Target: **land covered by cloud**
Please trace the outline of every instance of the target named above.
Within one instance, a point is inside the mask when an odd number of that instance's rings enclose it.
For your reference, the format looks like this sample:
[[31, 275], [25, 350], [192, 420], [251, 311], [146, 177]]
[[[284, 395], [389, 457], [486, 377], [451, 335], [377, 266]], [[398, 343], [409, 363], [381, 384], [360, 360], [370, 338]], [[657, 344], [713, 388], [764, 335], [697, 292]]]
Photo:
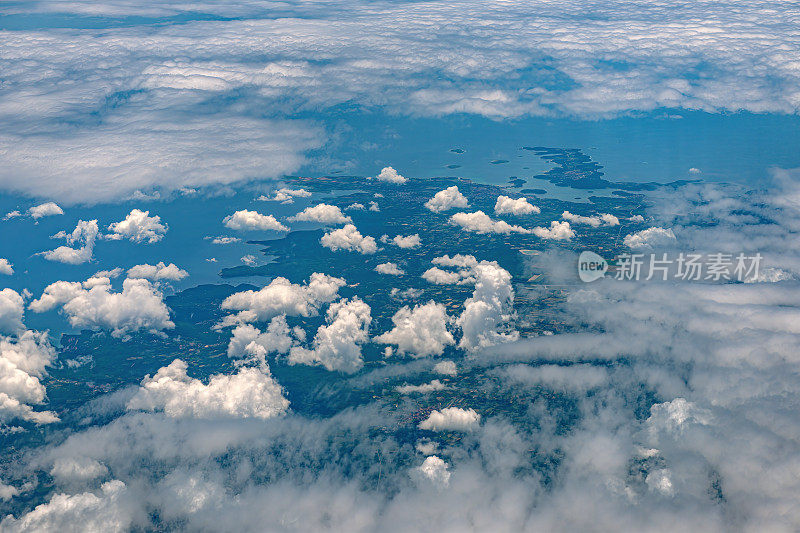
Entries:
[[[98, 16], [99, 29], [33, 27], [7, 32], [2, 47], [3, 88], [0, 120], [5, 126], [0, 141], [5, 163], [0, 172], [0, 188], [71, 204], [124, 199], [136, 193], [227, 184], [295, 172], [307, 161], [308, 153], [326, 143], [326, 128], [305, 111], [324, 114], [342, 104], [409, 116], [439, 116], [464, 113], [498, 119], [536, 115], [593, 118], [667, 109], [700, 110], [710, 112], [797, 113], [798, 74], [789, 50], [797, 48], [798, 22], [783, 6], [768, 1], [678, 4], [662, 2], [497, 2], [374, 4], [353, 1], [345, 6], [309, 3], [285, 5], [277, 12], [265, 2], [113, 3], [40, 1], [14, 5], [9, 11], [17, 17]], [[143, 16], [129, 25], [103, 27], [103, 20]], [[377, 178], [398, 184], [405, 178], [386, 167]], [[170, 17], [188, 17], [179, 24], [169, 24]], [[289, 201], [293, 194], [284, 191], [278, 201]], [[148, 23], [163, 17], [163, 24]]]

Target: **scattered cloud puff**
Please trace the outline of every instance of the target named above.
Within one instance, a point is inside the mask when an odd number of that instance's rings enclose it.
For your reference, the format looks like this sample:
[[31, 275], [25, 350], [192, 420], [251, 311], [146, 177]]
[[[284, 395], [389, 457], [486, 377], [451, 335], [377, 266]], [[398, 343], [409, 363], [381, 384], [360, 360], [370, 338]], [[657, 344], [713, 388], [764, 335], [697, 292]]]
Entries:
[[94, 273], [91, 277], [94, 278], [101, 278], [103, 277], [111, 279], [116, 279], [126, 271], [120, 267], [116, 267], [110, 270], [101, 270]]
[[513, 309], [514, 293], [510, 273], [495, 262], [483, 261], [473, 268], [475, 280], [475, 289], [471, 297], [464, 302], [464, 310], [456, 320], [456, 324], [462, 331], [462, 337], [458, 344], [459, 347], [468, 351], [472, 351], [502, 343], [510, 342], [519, 339], [519, 334], [513, 329], [514, 307]]
[[443, 256], [435, 258], [431, 262], [443, 267], [458, 269], [454, 271], [433, 267], [421, 275], [425, 280], [435, 284], [445, 284], [476, 285], [472, 296], [464, 302], [464, 310], [454, 323], [462, 330], [462, 337], [457, 346], [468, 351], [476, 351], [485, 347], [516, 340], [519, 334], [513, 329], [514, 311], [513, 305], [514, 292], [510, 273], [495, 262], [484, 261], [478, 262], [474, 256], [457, 254], [453, 256]]
[[174, 324], [170, 319], [169, 310], [163, 301], [163, 295], [149, 280], [128, 278], [123, 281], [123, 291], [118, 293], [113, 292], [109, 277], [88, 278], [84, 283], [76, 282], [58, 281], [47, 286], [39, 299], [32, 301], [28, 308], [38, 313], [45, 312], [59, 305], [73, 327], [96, 329], [110, 329], [115, 337], [141, 330], [156, 332], [174, 328]]
[[425, 203], [425, 207], [430, 211], [438, 213], [454, 208], [468, 208], [469, 204], [465, 196], [459, 190], [457, 186], [452, 186], [438, 192], [430, 199]]
[[448, 469], [448, 464], [436, 455], [429, 455], [417, 469], [420, 474], [426, 479], [438, 486], [443, 487], [447, 487], [449, 484], [451, 474]]
[[574, 231], [571, 228], [569, 222], [552, 221], [550, 228], [535, 227], [531, 232], [538, 237], [544, 239], [570, 241], [575, 235]]
[[163, 411], [167, 416], [175, 418], [256, 418], [267, 419], [283, 414], [289, 406], [289, 402], [283, 395], [282, 389], [266, 370], [243, 366], [235, 375], [216, 374], [209, 377], [208, 384], [187, 375], [188, 364], [177, 358], [172, 363], [160, 369], [153, 377], [147, 376], [142, 380], [140, 388], [127, 404], [127, 408], [132, 410]]
[[459, 226], [464, 230], [482, 234], [491, 233], [503, 234], [518, 233], [526, 234], [531, 232], [520, 226], [508, 224], [506, 221], [496, 221], [492, 219], [482, 211], [477, 211], [472, 213], [460, 212], [451, 216], [449, 220], [451, 224]]
[[615, 216], [607, 213], [596, 216], [583, 216], [572, 213], [568, 211], [564, 211], [561, 216], [561, 218], [575, 224], [584, 224], [592, 227], [607, 226], [614, 226], [619, 225], [619, 219]]
[[23, 329], [23, 319], [25, 303], [22, 295], [10, 288], [0, 289], [0, 333], [15, 333]]
[[34, 411], [32, 406], [44, 403], [46, 399], [46, 388], [40, 381], [46, 374], [45, 368], [55, 362], [56, 356], [54, 348], [48, 343], [47, 334], [28, 330], [19, 333], [18, 337], [8, 337], [0, 336], [0, 422], [5, 423], [15, 419], [27, 420], [39, 424], [53, 423], [59, 420], [55, 413], [48, 411]]
[[338, 290], [345, 285], [345, 280], [320, 273], [313, 273], [310, 277], [309, 282], [305, 285], [291, 283], [288, 279], [281, 277], [274, 278], [270, 284], [257, 291], [250, 290], [235, 293], [222, 300], [221, 309], [237, 311], [239, 312], [223, 321], [223, 325], [230, 325], [258, 321], [265, 322], [278, 315], [301, 316], [307, 317], [317, 315], [322, 304], [331, 302], [338, 298]]
[[452, 256], [446, 255], [432, 259], [432, 263], [440, 266], [466, 268], [470, 269], [480, 264], [474, 256], [469, 255], [456, 254]]
[[659, 227], [652, 227], [624, 236], [623, 244], [632, 249], [650, 250], [651, 249], [674, 244], [677, 240], [675, 235], [672, 229]]
[[391, 297], [406, 300], [404, 299], [416, 300], [422, 295], [424, 291], [420, 289], [414, 288], [410, 288], [403, 290], [395, 287], [391, 289], [390, 294]]
[[384, 167], [376, 178], [379, 181], [390, 183], [399, 184], [403, 184], [407, 182], [407, 178], [400, 175], [394, 168], [390, 167]]
[[161, 218], [157, 215], [149, 216], [149, 211], [144, 211], [137, 209], [133, 209], [122, 221], [110, 224], [108, 228], [112, 233], [105, 236], [106, 239], [115, 240], [127, 239], [136, 243], [145, 243], [152, 244], [161, 241], [169, 228], [166, 225], [161, 223]]
[[413, 394], [415, 393], [424, 394], [446, 389], [448, 387], [436, 378], [430, 382], [419, 385], [414, 385], [404, 384], [404, 385], [395, 387], [396, 391], [402, 394]]
[[430, 283], [442, 285], [457, 284], [467, 284], [475, 280], [463, 277], [461, 272], [456, 272], [446, 271], [437, 267], [432, 267], [423, 273], [421, 277]]
[[424, 438], [418, 441], [415, 445], [415, 449], [419, 452], [425, 455], [431, 455], [435, 454], [438, 450], [439, 446], [437, 442]]
[[216, 244], [221, 245], [231, 244], [241, 242], [240, 238], [228, 236], [218, 236], [211, 239], [212, 244]]
[[455, 267], [459, 269], [455, 271], [450, 271], [444, 270], [438, 267], [433, 267], [427, 270], [422, 274], [422, 278], [431, 283], [438, 284], [475, 284], [475, 279], [473, 270], [479, 263], [475, 257], [470, 255], [455, 254], [453, 257], [446, 255], [432, 259], [433, 264], [445, 267]]
[[228, 357], [259, 365], [260, 368], [265, 368], [266, 362], [266, 356], [272, 353], [287, 354], [296, 341], [305, 341], [305, 331], [300, 327], [290, 328], [286, 320], [286, 315], [278, 315], [271, 319], [266, 329], [262, 331], [251, 324], [241, 324], [233, 329], [227, 352]]
[[223, 223], [227, 228], [240, 231], [251, 230], [288, 232], [289, 228], [280, 223], [273, 215], [264, 215], [257, 212], [245, 209], [237, 211], [223, 219]]
[[406, 273], [395, 263], [391, 262], [385, 262], [377, 265], [374, 270], [379, 273], [387, 275], [397, 276], [401, 276]]
[[419, 234], [414, 234], [406, 236], [398, 235], [390, 240], [389, 241], [388, 236], [385, 241], [382, 237], [382, 242], [390, 242], [400, 248], [405, 249], [413, 249], [417, 248], [421, 246], [421, 240]]
[[21, 212], [17, 210], [13, 210], [5, 214], [2, 220], [5, 221], [20, 217], [23, 216]]
[[368, 330], [372, 319], [370, 306], [356, 297], [350, 300], [345, 299], [330, 305], [327, 312], [325, 325], [319, 327], [313, 340], [311, 349], [304, 348], [299, 346], [291, 348], [288, 360], [293, 364], [320, 365], [330, 371], [336, 371], [352, 373], [357, 371], [364, 365], [360, 346], [368, 341]]
[[47, 202], [42, 204], [32, 207], [28, 209], [28, 213], [33, 219], [37, 219], [44, 217], [50, 216], [61, 215], [65, 212], [56, 203], [52, 202]]
[[713, 417], [710, 411], [700, 407], [682, 397], [678, 397], [670, 401], [654, 404], [650, 410], [650, 416], [647, 420], [649, 433], [657, 435], [660, 432], [681, 432], [688, 426], [693, 424], [708, 425], [713, 422]]
[[41, 253], [46, 260], [75, 265], [85, 263], [92, 259], [94, 246], [99, 232], [99, 228], [96, 220], [86, 221], [80, 220], [71, 234], [67, 234], [62, 231], [53, 236], [55, 238], [64, 238], [69, 244], [73, 245], [77, 243], [81, 243], [80, 248], [74, 248], [66, 246], [61, 246], [51, 250]]
[[351, 218], [344, 215], [338, 206], [337, 206], [322, 203], [305, 209], [301, 212], [289, 218], [290, 221], [296, 221], [317, 222], [322, 224], [331, 225], [346, 224], [352, 222]]
[[247, 255], [241, 257], [241, 262], [250, 267], [255, 266], [257, 263], [257, 257], [251, 254], [247, 254]]
[[457, 375], [457, 367], [454, 361], [445, 360], [447, 361], [441, 361], [435, 364], [433, 368], [433, 371], [442, 375], [455, 376]]
[[409, 354], [415, 357], [424, 357], [443, 354], [445, 346], [454, 344], [454, 338], [447, 328], [451, 320], [448, 316], [444, 305], [431, 301], [423, 305], [417, 305], [412, 309], [405, 305], [391, 317], [395, 328], [374, 338], [373, 341], [384, 344], [392, 344], [397, 346], [397, 354], [402, 355]]
[[305, 198], [309, 197], [313, 194], [302, 188], [298, 189], [280, 188], [274, 194], [274, 196], [270, 197], [262, 195], [257, 199], [261, 201], [276, 201], [285, 204], [290, 204], [294, 203], [294, 197], [298, 197]]
[[480, 415], [473, 409], [464, 409], [456, 407], [450, 407], [440, 410], [435, 410], [431, 412], [429, 416], [417, 425], [421, 429], [435, 431], [471, 431], [477, 428], [480, 421]]
[[347, 224], [342, 228], [324, 234], [320, 241], [323, 247], [328, 248], [333, 251], [343, 250], [348, 251], [356, 251], [365, 255], [374, 254], [377, 250], [377, 244], [374, 238], [370, 236], [364, 236], [357, 230], [355, 225], [351, 224]]
[[68, 531], [78, 529], [89, 532], [109, 532], [120, 533], [130, 530], [137, 517], [134, 505], [130, 500], [131, 496], [125, 484], [117, 479], [101, 484], [99, 493], [87, 492], [71, 495], [63, 493], [54, 494], [48, 503], [40, 505], [17, 520], [11, 516], [4, 518], [0, 525], [3, 530], [11, 533], [37, 531]]
[[127, 274], [128, 278], [137, 278], [148, 279], [152, 281], [179, 281], [189, 276], [187, 271], [181, 269], [172, 263], [166, 266], [164, 262], [160, 262], [155, 265], [145, 264], [137, 265], [128, 269]]
[[368, 210], [371, 212], [380, 212], [380, 209], [378, 203], [374, 201], [370, 201]]
[[497, 199], [494, 209], [495, 214], [501, 215], [502, 214], [524, 215], [531, 214], [538, 214], [541, 212], [540, 208], [529, 203], [529, 201], [524, 197], [516, 199], [501, 195]]
[[365, 206], [363, 204], [359, 203], [352, 203], [345, 208], [345, 210], [356, 210], [361, 211], [366, 210]]

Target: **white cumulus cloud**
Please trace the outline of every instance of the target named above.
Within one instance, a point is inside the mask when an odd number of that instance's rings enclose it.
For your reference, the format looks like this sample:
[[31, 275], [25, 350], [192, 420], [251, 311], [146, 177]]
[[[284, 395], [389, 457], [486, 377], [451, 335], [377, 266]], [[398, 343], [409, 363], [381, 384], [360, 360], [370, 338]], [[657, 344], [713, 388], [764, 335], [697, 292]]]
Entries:
[[262, 195], [257, 199], [261, 201], [277, 201], [284, 204], [292, 204], [294, 201], [294, 197], [306, 198], [311, 196], [310, 192], [302, 188], [298, 189], [281, 188], [276, 191], [272, 197]]
[[404, 275], [405, 273], [396, 263], [390, 262], [385, 262], [377, 265], [374, 270], [379, 273], [387, 275], [400, 276]]
[[574, 214], [569, 211], [564, 211], [561, 216], [561, 218], [575, 224], [585, 224], [595, 228], [602, 225], [607, 226], [614, 226], [619, 225], [619, 219], [615, 216], [608, 213], [592, 216], [585, 216]]
[[390, 167], [384, 167], [376, 178], [379, 181], [397, 184], [403, 184], [407, 182], [407, 178], [400, 175], [394, 168]]
[[286, 232], [290, 230], [278, 221], [273, 215], [264, 215], [255, 211], [245, 210], [237, 211], [223, 219], [223, 224], [230, 229], [239, 230], [257, 230], [264, 231], [268, 230]]
[[571, 228], [569, 222], [552, 221], [549, 228], [539, 227], [533, 228], [532, 233], [538, 237], [543, 239], [554, 240], [561, 240], [568, 241], [572, 239], [575, 235], [574, 231]]
[[134, 507], [130, 501], [130, 495], [126, 486], [122, 481], [112, 480], [101, 485], [98, 493], [88, 492], [71, 495], [60, 493], [55, 494], [48, 503], [42, 504], [17, 519], [11, 516], [6, 517], [0, 524], [3, 530], [10, 533], [38, 531], [44, 532], [55, 531], [75, 531], [121, 533], [130, 530], [134, 520]]
[[267, 419], [284, 413], [289, 405], [279, 384], [263, 369], [243, 367], [234, 375], [217, 374], [210, 376], [207, 384], [187, 375], [188, 364], [176, 358], [171, 364], [158, 370], [157, 374], [143, 378], [140, 388], [127, 404], [128, 409], [136, 410], [163, 411], [168, 417], [183, 418], [256, 418]]
[[510, 273], [494, 262], [483, 261], [474, 267], [475, 289], [471, 297], [465, 301], [463, 313], [456, 319], [456, 325], [462, 329], [462, 336], [457, 346], [469, 351], [515, 340], [520, 336], [513, 328], [513, 309], [514, 294]]
[[0, 258], [0, 274], [9, 275], [13, 275], [14, 273], [13, 265], [9, 261], [8, 259], [4, 258]]
[[262, 331], [251, 324], [241, 324], [233, 329], [227, 352], [229, 358], [240, 359], [257, 364], [263, 369], [266, 364], [266, 356], [272, 353], [287, 354], [296, 341], [305, 340], [305, 332], [301, 327], [289, 328], [285, 315], [278, 315], [270, 320], [266, 330]]
[[291, 283], [288, 279], [281, 277], [274, 278], [270, 284], [257, 291], [250, 290], [234, 293], [223, 300], [220, 308], [239, 312], [225, 323], [267, 321], [280, 314], [309, 317], [318, 314], [321, 304], [328, 303], [338, 298], [338, 290], [345, 285], [345, 280], [320, 273], [313, 273], [310, 277], [309, 282], [304, 285]]
[[395, 245], [403, 249], [412, 249], [417, 248], [421, 246], [421, 240], [419, 234], [415, 234], [406, 236], [398, 235], [396, 236], [390, 241]]
[[396, 345], [398, 354], [403, 355], [407, 353], [415, 357], [423, 357], [442, 354], [445, 346], [454, 344], [454, 339], [447, 327], [451, 320], [447, 315], [445, 306], [431, 301], [423, 305], [417, 305], [412, 309], [405, 305], [391, 318], [395, 328], [374, 338], [374, 342]]
[[14, 333], [23, 329], [23, 318], [25, 305], [23, 296], [11, 288], [0, 289], [0, 333]]
[[76, 282], [58, 281], [47, 286], [39, 299], [32, 301], [28, 308], [38, 313], [47, 311], [59, 305], [73, 327], [96, 329], [110, 329], [115, 337], [140, 330], [155, 332], [173, 328], [174, 324], [170, 319], [169, 310], [163, 301], [163, 295], [148, 279], [124, 279], [122, 292], [113, 292], [109, 278], [90, 278], [84, 282]]
[[372, 319], [370, 307], [357, 297], [350, 300], [345, 299], [330, 305], [326, 317], [326, 324], [319, 328], [313, 340], [311, 349], [296, 346], [290, 350], [289, 361], [294, 364], [321, 365], [328, 370], [350, 373], [357, 371], [364, 365], [360, 346], [368, 341], [368, 329]]
[[529, 201], [524, 197], [516, 199], [501, 195], [497, 199], [494, 208], [495, 214], [510, 214], [517, 215], [538, 214], [541, 212], [540, 208], [529, 203]]
[[503, 234], [518, 233], [526, 234], [531, 232], [520, 226], [509, 224], [503, 220], [497, 221], [492, 219], [482, 211], [477, 211], [472, 213], [460, 212], [451, 216], [449, 220], [451, 224], [459, 226], [464, 230], [482, 234], [491, 233]]
[[46, 388], [40, 381], [46, 374], [45, 368], [55, 361], [56, 354], [54, 348], [49, 344], [46, 334], [28, 330], [20, 333], [18, 337], [0, 337], [0, 421], [5, 422], [15, 419], [27, 420], [39, 424], [53, 423], [59, 420], [55, 413], [48, 411], [34, 411], [32, 406], [44, 403], [46, 399]]
[[107, 228], [112, 232], [104, 237], [111, 240], [116, 240], [127, 239], [133, 242], [151, 244], [162, 240], [168, 229], [166, 225], [161, 223], [161, 218], [157, 215], [149, 216], [149, 211], [144, 211], [137, 209], [132, 209], [124, 220], [110, 224]]
[[37, 219], [48, 216], [62, 215], [64, 212], [62, 208], [53, 202], [48, 202], [32, 207], [28, 209], [28, 213], [32, 218]]
[[646, 250], [664, 246], [668, 246], [675, 243], [677, 239], [672, 229], [659, 227], [652, 227], [625, 236], [623, 243], [630, 248], [635, 249], [642, 249]]
[[420, 474], [426, 479], [438, 486], [443, 487], [448, 486], [451, 474], [448, 469], [448, 464], [436, 455], [429, 455], [417, 469]]
[[330, 225], [346, 224], [353, 220], [349, 217], [344, 215], [338, 206], [337, 206], [322, 203], [311, 207], [308, 207], [301, 212], [289, 218], [290, 221], [300, 221], [317, 222]]
[[60, 232], [53, 237], [64, 238], [70, 244], [80, 243], [81, 247], [75, 248], [66, 246], [62, 246], [42, 253], [43, 257], [47, 260], [69, 264], [80, 264], [88, 262], [92, 259], [95, 242], [99, 233], [99, 228], [96, 220], [86, 221], [80, 220], [71, 234]]
[[433, 431], [470, 431], [476, 428], [480, 421], [480, 415], [473, 409], [464, 409], [456, 407], [450, 407], [440, 410], [433, 410], [426, 419], [419, 423], [418, 428]]
[[439, 213], [454, 208], [468, 208], [469, 204], [465, 196], [459, 190], [457, 186], [452, 186], [438, 192], [430, 199], [425, 203], [425, 207], [430, 211]]
[[127, 270], [127, 278], [137, 278], [148, 279], [152, 281], [179, 281], [189, 276], [187, 271], [181, 269], [171, 262], [168, 266], [164, 262], [160, 262], [155, 265], [147, 264], [136, 265]]
[[353, 224], [348, 224], [341, 228], [324, 234], [320, 241], [323, 246], [333, 251], [343, 250], [348, 251], [356, 251], [364, 255], [373, 254], [377, 251], [377, 244], [374, 238], [370, 236], [363, 236]]

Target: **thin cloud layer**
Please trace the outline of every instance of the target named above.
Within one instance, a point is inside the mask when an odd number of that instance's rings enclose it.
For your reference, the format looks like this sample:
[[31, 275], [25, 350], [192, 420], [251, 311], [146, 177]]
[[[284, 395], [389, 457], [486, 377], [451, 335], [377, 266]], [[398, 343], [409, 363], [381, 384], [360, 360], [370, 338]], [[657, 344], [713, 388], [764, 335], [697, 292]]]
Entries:
[[[192, 15], [183, 23], [56, 31], [31, 29], [8, 32], [3, 44], [3, 70], [6, 74], [0, 118], [7, 126], [0, 138], [6, 164], [0, 170], [0, 188], [71, 203], [118, 200], [140, 191], [234, 183], [264, 177], [279, 177], [301, 167], [308, 151], [323, 145], [326, 135], [317, 122], [292, 117], [306, 110], [329, 111], [344, 103], [412, 116], [439, 116], [463, 112], [495, 118], [559, 115], [595, 118], [670, 108], [712, 112], [797, 113], [798, 74], [787, 48], [797, 48], [797, 21], [768, 1], [678, 5], [661, 2], [541, 2], [495, 2], [383, 4], [350, 3], [346, 10], [332, 5], [307, 4], [283, 6], [279, 17], [262, 3], [167, 5], [116, 2], [103, 7], [87, 2], [39, 2], [13, 8], [19, 15], [64, 14], [122, 17], [128, 14], [162, 17]], [[212, 13], [226, 20], [192, 20], [199, 13]]]

